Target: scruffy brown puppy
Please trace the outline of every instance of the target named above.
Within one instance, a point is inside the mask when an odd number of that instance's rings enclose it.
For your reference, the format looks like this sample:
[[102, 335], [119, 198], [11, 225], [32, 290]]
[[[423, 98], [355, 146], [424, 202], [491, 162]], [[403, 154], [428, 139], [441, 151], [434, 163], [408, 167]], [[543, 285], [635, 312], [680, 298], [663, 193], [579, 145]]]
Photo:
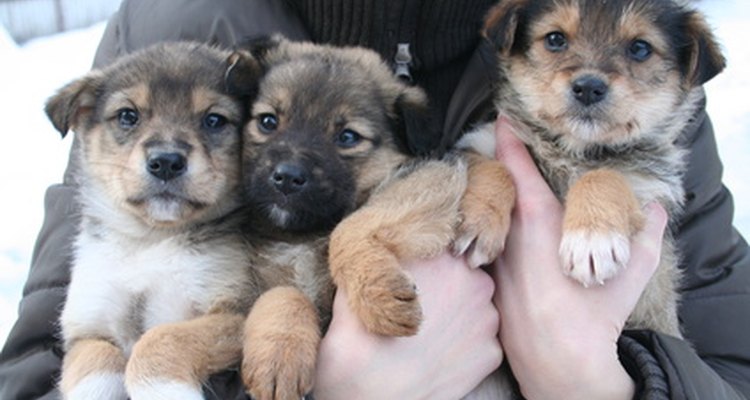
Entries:
[[[487, 16], [485, 34], [496, 46], [499, 56], [497, 111], [514, 121], [517, 134], [525, 142], [550, 186], [566, 205], [560, 254], [564, 272], [584, 285], [601, 284], [616, 274], [629, 260], [630, 239], [643, 225], [642, 206], [651, 201], [658, 201], [667, 209], [674, 223], [683, 203], [682, 177], [686, 150], [677, 139], [705, 98], [701, 86], [724, 68], [724, 60], [702, 15], [669, 0], [502, 0]], [[677, 312], [679, 270], [672, 240], [666, 235], [660, 265], [628, 322], [628, 327], [652, 329], [680, 336]], [[462, 144], [492, 154], [495, 147], [492, 127], [465, 136]]]
[[[418, 160], [408, 155], [410, 129], [422, 129], [426, 101], [422, 92], [399, 81], [375, 52], [359, 48], [340, 48], [289, 42], [276, 38], [235, 55], [235, 65], [242, 66], [260, 60], [265, 69], [244, 135], [243, 167], [245, 191], [252, 215], [250, 240], [262, 261], [255, 262], [264, 280], [277, 287], [259, 297], [246, 322], [242, 373], [248, 392], [256, 399], [298, 399], [311, 390], [320, 330], [329, 317], [332, 297], [331, 275], [336, 285], [348, 289], [355, 310], [371, 330], [389, 334], [415, 333], [421, 315], [413, 285], [397, 264], [401, 258], [432, 256], [448, 246], [456, 235], [462, 198], [480, 204], [473, 209], [486, 211], [486, 204], [495, 204], [494, 190], [487, 191], [488, 199], [466, 194], [467, 176], [466, 162], [459, 159], [440, 161]], [[499, 221], [474, 212], [465, 218], [462, 243], [470, 244], [481, 231], [480, 220], [496, 223], [472, 250], [477, 264], [497, 255], [497, 247], [507, 229], [507, 220]], [[242, 74], [229, 69], [228, 84], [239, 92], [255, 94], [252, 79], [247, 86]], [[330, 276], [326, 257], [328, 236], [336, 226], [330, 246]], [[484, 180], [493, 183], [502, 178], [492, 174]]]
[[[701, 85], [724, 69], [724, 60], [710, 30], [700, 14], [669, 0], [619, 0], [603, 2], [594, 0], [541, 1], [509, 0], [501, 3], [492, 10], [487, 19], [487, 36], [498, 46], [500, 73], [497, 108], [517, 123], [517, 132], [527, 145], [552, 188], [565, 202], [566, 209], [560, 255], [565, 272], [585, 285], [604, 282], [626, 264], [629, 258], [629, 240], [642, 226], [642, 206], [649, 201], [658, 201], [665, 206], [674, 221], [683, 203], [682, 178], [685, 150], [677, 141], [705, 97]], [[660, 266], [631, 319], [631, 325], [679, 335], [676, 307], [677, 262], [671, 240], [667, 236]]]
[[234, 212], [240, 205], [240, 136], [244, 110], [241, 100], [226, 93], [224, 81], [228, 52], [193, 43], [174, 43], [158, 45], [123, 58], [105, 69], [94, 71], [62, 88], [47, 104], [46, 113], [63, 136], [71, 129], [76, 132], [81, 151], [76, 154], [81, 223], [75, 246], [72, 278], [61, 319], [62, 333], [66, 348], [60, 388], [66, 399], [202, 399], [201, 382], [210, 374], [240, 361], [242, 326], [247, 311], [259, 291]]

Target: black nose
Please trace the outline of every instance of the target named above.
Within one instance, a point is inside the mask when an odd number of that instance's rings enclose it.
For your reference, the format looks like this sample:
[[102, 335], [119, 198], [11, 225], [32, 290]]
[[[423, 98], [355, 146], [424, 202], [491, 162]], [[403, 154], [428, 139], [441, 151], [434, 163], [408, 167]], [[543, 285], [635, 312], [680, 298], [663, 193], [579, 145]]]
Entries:
[[279, 191], [286, 195], [292, 194], [298, 192], [307, 186], [309, 179], [309, 172], [305, 167], [297, 163], [283, 162], [276, 166], [270, 178], [272, 185]]
[[572, 86], [572, 91], [574, 96], [578, 101], [587, 106], [601, 101], [605, 98], [608, 91], [608, 85], [602, 80], [594, 76], [586, 75], [588, 76], [583, 76], [573, 81]]
[[150, 157], [147, 162], [147, 169], [150, 174], [162, 180], [167, 181], [175, 178], [185, 173], [187, 169], [187, 160], [182, 154], [176, 153], [163, 153], [159, 154], [156, 154]]

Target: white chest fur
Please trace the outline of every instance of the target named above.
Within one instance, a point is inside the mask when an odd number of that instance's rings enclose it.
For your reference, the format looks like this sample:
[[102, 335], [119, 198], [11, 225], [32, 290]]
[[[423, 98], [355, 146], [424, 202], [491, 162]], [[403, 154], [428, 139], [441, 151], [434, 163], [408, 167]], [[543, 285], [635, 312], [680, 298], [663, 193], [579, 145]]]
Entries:
[[88, 233], [84, 230], [78, 237], [77, 252], [67, 299], [61, 320], [65, 342], [84, 337], [98, 337], [112, 340], [128, 353], [134, 343], [144, 331], [158, 324], [188, 319], [204, 313], [218, 300], [241, 297], [248, 284], [247, 272], [248, 266], [243, 260], [243, 248], [230, 241], [213, 241], [209, 243], [190, 243], [184, 235], [165, 237], [157, 240], [133, 239], [109, 232]]

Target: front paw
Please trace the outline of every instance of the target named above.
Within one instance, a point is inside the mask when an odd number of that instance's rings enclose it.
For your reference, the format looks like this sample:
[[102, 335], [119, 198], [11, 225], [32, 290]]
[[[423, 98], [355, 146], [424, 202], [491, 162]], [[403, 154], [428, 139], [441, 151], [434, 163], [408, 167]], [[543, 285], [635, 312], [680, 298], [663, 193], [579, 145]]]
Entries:
[[312, 391], [316, 354], [316, 348], [300, 341], [287, 340], [283, 344], [273, 342], [265, 343], [254, 343], [246, 345], [242, 366], [242, 376], [248, 395], [255, 400], [299, 400]]
[[582, 230], [564, 231], [559, 251], [563, 269], [565, 273], [585, 286], [589, 286], [595, 283], [603, 284], [606, 280], [612, 278], [620, 269], [625, 267], [630, 257], [630, 243], [627, 235], [613, 231], [605, 231], [601, 232]]
[[462, 221], [457, 230], [456, 237], [452, 245], [453, 255], [466, 255], [468, 264], [473, 268], [488, 264], [495, 260], [504, 248], [506, 239], [510, 228], [510, 214], [505, 215], [488, 210], [484, 212], [464, 213]]
[[351, 306], [369, 332], [386, 336], [410, 336], [417, 333], [422, 317], [422, 311], [418, 299], [417, 288], [411, 279], [400, 267], [392, 266], [369, 271], [359, 286], [349, 293]]

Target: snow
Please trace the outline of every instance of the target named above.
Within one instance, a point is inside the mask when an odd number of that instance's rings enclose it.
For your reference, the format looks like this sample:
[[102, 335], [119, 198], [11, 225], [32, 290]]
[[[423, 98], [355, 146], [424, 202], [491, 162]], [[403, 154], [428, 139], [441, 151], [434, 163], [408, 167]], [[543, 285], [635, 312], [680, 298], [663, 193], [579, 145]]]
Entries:
[[[36, 237], [43, 220], [43, 201], [45, 189], [50, 185], [61, 181], [71, 142], [70, 136], [63, 140], [48, 121], [43, 111], [44, 102], [59, 87], [88, 71], [99, 40], [104, 30], [104, 23], [89, 28], [30, 41], [21, 47], [16, 46], [7, 33], [0, 27], [0, 111], [6, 145], [0, 147], [0, 185], [4, 192], [0, 214], [3, 227], [0, 231], [0, 345], [4, 342], [17, 316], [17, 309]], [[736, 207], [735, 224], [746, 237], [750, 236], [750, 171], [743, 159], [750, 151], [750, 103], [747, 99], [750, 87], [750, 48], [744, 43], [745, 25], [750, 22], [750, 0], [704, 0], [697, 5], [705, 11], [728, 59], [728, 67], [723, 73], [706, 85], [709, 113], [713, 121], [721, 156], [725, 166], [724, 182], [734, 193]]]

